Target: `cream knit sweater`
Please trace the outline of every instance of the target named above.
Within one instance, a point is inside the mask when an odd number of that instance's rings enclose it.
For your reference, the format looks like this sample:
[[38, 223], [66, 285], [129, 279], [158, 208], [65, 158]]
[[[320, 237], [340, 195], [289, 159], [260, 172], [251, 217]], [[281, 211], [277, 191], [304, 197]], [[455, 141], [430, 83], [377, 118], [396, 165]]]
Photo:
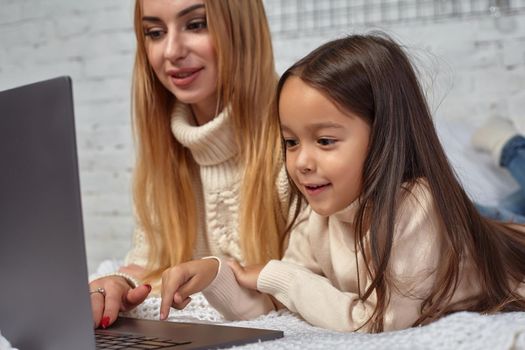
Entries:
[[[308, 322], [316, 326], [339, 331], [352, 331], [361, 327], [373, 312], [376, 301], [374, 294], [365, 302], [358, 297], [371, 282], [366, 270], [362, 253], [354, 248], [353, 222], [357, 206], [353, 204], [330, 217], [323, 217], [312, 212], [306, 224], [299, 230], [292, 232], [288, 248], [282, 260], [272, 260], [264, 268], [258, 278], [257, 287], [259, 291], [273, 296], [290, 310], [299, 314]], [[422, 300], [427, 296], [435, 278], [434, 273], [440, 261], [441, 230], [432, 197], [425, 182], [421, 180], [406, 196], [400, 204], [396, 220], [393, 245], [389, 268], [395, 287], [390, 286], [390, 301], [386, 310], [384, 331], [409, 328], [419, 317]], [[258, 308], [235, 299], [239, 292], [234, 286], [235, 282], [229, 276], [232, 272], [222, 264], [218, 276], [206, 292], [222, 296], [213, 300], [223, 302], [215, 306], [226, 317], [244, 318], [257, 316], [257, 312], [263, 313], [272, 310], [272, 305], [267, 302]], [[465, 260], [461, 267], [459, 285], [452, 299], [453, 303], [460, 302], [477, 293], [480, 287], [471, 261]], [[518, 293], [525, 296], [525, 284], [521, 284]], [[367, 332], [367, 326], [359, 330]], [[360, 287], [357, 279], [360, 275]]]
[[[201, 126], [196, 126], [189, 106], [179, 103], [175, 107], [171, 120], [171, 127], [174, 137], [184, 146], [190, 150], [200, 170], [200, 179], [195, 179], [195, 188], [199, 189], [199, 193], [195, 193], [198, 204], [199, 229], [194, 256], [196, 258], [212, 255], [223, 258], [233, 258], [243, 262], [242, 252], [240, 248], [238, 227], [239, 219], [240, 185], [242, 180], [243, 170], [237, 160], [238, 150], [236, 145], [234, 132], [229, 115], [226, 110], [209, 122]], [[125, 258], [125, 265], [136, 264], [140, 266], [146, 266], [149, 246], [141, 229], [135, 229], [132, 248]], [[284, 208], [286, 208], [289, 193], [286, 175], [283, 169], [277, 181], [278, 191]]]

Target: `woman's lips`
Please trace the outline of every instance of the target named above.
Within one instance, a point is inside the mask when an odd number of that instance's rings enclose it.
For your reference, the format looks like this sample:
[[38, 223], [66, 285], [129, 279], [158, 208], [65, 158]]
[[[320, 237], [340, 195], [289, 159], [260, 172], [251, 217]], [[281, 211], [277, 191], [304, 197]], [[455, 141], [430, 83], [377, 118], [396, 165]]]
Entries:
[[198, 68], [200, 69], [183, 70], [175, 72], [170, 72], [168, 73], [173, 84], [178, 87], [185, 87], [189, 85], [195, 81], [198, 77], [202, 69], [203, 68]]

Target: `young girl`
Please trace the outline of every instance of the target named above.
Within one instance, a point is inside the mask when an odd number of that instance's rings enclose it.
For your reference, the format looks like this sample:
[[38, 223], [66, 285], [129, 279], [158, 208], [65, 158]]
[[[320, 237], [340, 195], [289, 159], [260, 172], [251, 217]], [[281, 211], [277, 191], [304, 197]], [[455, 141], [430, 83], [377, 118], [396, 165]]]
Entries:
[[[258, 0], [136, 0], [134, 23], [137, 44], [133, 77], [133, 111], [137, 159], [134, 176], [134, 201], [139, 227], [135, 235], [133, 248], [127, 257], [125, 266], [117, 273], [94, 280], [90, 284], [95, 326], [107, 327], [116, 320], [119, 311], [129, 310], [143, 301], [153, 287], [157, 286], [161, 275], [182, 262], [209, 255], [234, 258], [245, 263], [264, 263], [282, 256], [282, 236], [287, 228], [289, 189], [280, 154], [280, 139], [278, 126], [267, 123], [277, 82], [269, 30], [262, 2]], [[183, 266], [217, 266], [217, 260], [204, 259]]]
[[293, 232], [283, 260], [273, 260], [264, 266], [243, 267], [237, 263], [230, 263], [240, 284], [270, 295], [314, 325], [341, 331], [381, 332], [425, 324], [455, 311], [465, 310], [485, 313], [525, 310], [525, 227], [492, 221], [481, 217], [454, 175], [438, 139], [427, 104], [413, 68], [403, 50], [389, 38], [373, 35], [356, 35], [326, 43], [286, 70], [278, 85], [278, 110], [286, 156], [286, 168], [299, 194], [306, 199], [314, 211], [303, 233]]

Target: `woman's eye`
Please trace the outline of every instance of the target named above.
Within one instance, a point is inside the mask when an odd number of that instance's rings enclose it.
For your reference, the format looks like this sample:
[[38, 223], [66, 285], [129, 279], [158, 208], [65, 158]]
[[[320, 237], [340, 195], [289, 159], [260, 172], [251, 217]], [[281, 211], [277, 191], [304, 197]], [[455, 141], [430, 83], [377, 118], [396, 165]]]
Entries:
[[284, 139], [284, 144], [286, 149], [292, 148], [297, 145], [297, 141], [292, 139]]
[[329, 138], [321, 138], [316, 142], [322, 146], [329, 146], [334, 144], [338, 141], [337, 140]]
[[144, 35], [154, 40], [154, 39], [158, 39], [161, 38], [164, 33], [164, 31], [159, 29], [146, 29], [148, 30], [144, 30]]
[[187, 24], [187, 28], [188, 30], [197, 31], [208, 28], [207, 27], [207, 23], [206, 20], [200, 20], [196, 21], [192, 21]]

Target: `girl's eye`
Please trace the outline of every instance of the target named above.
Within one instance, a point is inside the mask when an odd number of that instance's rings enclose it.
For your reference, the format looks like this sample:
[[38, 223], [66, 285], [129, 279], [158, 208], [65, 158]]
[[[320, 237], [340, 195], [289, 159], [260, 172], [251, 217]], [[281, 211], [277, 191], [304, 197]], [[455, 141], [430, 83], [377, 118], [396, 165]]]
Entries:
[[207, 23], [205, 19], [198, 19], [200, 20], [195, 20], [190, 22], [187, 24], [187, 28], [188, 30], [197, 31], [208, 28], [207, 27]]
[[329, 146], [334, 144], [338, 141], [337, 140], [328, 138], [321, 138], [317, 140], [318, 144], [322, 146]]
[[159, 29], [146, 29], [144, 30], [144, 34], [147, 38], [148, 37], [153, 40], [158, 39], [162, 37], [164, 33], [164, 31]]
[[289, 149], [295, 147], [297, 145], [297, 141], [293, 139], [284, 139], [284, 144], [286, 149]]

